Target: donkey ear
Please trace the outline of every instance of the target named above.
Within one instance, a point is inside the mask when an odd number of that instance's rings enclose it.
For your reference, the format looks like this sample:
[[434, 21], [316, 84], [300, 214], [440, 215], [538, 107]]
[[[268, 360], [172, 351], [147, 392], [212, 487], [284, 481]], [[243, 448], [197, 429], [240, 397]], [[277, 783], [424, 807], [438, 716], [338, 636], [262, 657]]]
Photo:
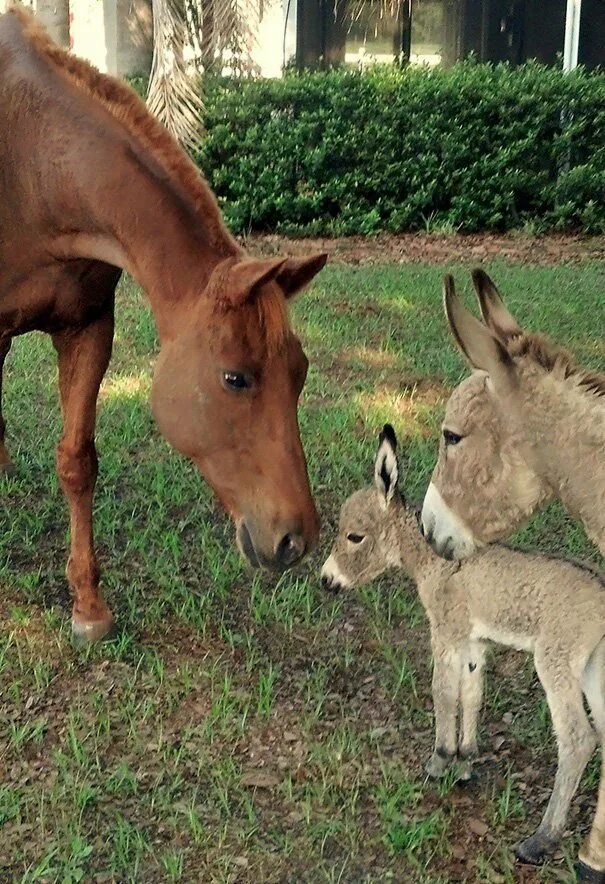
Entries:
[[265, 283], [276, 278], [282, 266], [286, 263], [287, 259], [283, 258], [273, 259], [262, 259], [248, 258], [237, 262], [229, 268], [227, 277], [222, 284], [225, 289], [224, 299], [229, 306], [236, 307], [252, 297], [256, 288]]
[[324, 253], [305, 258], [287, 258], [276, 275], [276, 280], [281, 287], [286, 298], [292, 297], [308, 285], [318, 272], [322, 270], [326, 263], [328, 255]]
[[396, 491], [398, 479], [398, 463], [396, 454], [397, 440], [393, 427], [389, 424], [385, 424], [379, 435], [379, 443], [375, 461], [374, 475], [376, 487], [384, 499], [385, 508], [390, 503]]
[[503, 344], [511, 338], [523, 333], [522, 329], [506, 307], [497, 288], [487, 274], [481, 268], [477, 268], [472, 271], [472, 278], [483, 318], [488, 327]]
[[444, 277], [444, 307], [450, 328], [460, 349], [473, 368], [483, 370], [487, 372], [495, 386], [508, 389], [514, 384], [515, 372], [514, 363], [503, 345], [486, 326], [473, 316], [464, 306], [457, 297], [452, 276], [448, 275]]

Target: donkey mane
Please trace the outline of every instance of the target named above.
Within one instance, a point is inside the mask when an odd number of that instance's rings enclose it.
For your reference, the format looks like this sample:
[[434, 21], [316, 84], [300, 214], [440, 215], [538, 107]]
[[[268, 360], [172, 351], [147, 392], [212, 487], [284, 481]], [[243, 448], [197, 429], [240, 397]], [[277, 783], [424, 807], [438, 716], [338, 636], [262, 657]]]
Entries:
[[577, 365], [571, 354], [565, 349], [555, 344], [544, 335], [524, 333], [510, 338], [506, 343], [509, 355], [513, 358], [527, 357], [535, 362], [547, 372], [556, 372], [561, 373], [564, 379], [573, 378], [582, 389], [597, 396], [605, 396], [605, 374], [588, 371], [582, 367]]

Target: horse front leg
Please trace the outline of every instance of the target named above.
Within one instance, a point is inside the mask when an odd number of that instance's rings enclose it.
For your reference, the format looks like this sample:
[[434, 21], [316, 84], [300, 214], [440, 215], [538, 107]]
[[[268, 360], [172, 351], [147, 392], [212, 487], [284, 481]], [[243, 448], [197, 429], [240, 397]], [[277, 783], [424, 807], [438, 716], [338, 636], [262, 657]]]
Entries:
[[114, 325], [112, 300], [111, 306], [104, 315], [84, 328], [76, 331], [72, 330], [53, 335], [53, 340], [58, 354], [60, 395], [63, 417], [63, 433], [57, 449], [57, 470], [61, 486], [69, 506], [71, 541], [66, 573], [73, 597], [72, 630], [74, 637], [80, 641], [92, 642], [109, 636], [116, 632], [113, 617], [99, 589], [100, 571], [94, 549], [92, 507], [98, 467], [94, 437], [96, 418], [96, 405], [99, 388], [108, 365], [112, 349]]
[[5, 437], [5, 423], [2, 411], [2, 388], [4, 364], [12, 343], [11, 338], [0, 339], [0, 473], [12, 472], [14, 468], [4, 443]]

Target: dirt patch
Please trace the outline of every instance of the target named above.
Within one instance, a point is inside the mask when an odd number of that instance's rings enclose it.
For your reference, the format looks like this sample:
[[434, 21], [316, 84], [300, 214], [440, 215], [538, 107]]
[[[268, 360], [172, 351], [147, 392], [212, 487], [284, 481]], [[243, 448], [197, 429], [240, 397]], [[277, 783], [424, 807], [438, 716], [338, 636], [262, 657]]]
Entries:
[[399, 235], [380, 235], [373, 237], [363, 237], [291, 239], [275, 235], [252, 235], [244, 240], [245, 247], [254, 254], [265, 255], [283, 254], [302, 255], [314, 252], [328, 252], [331, 263], [358, 264], [362, 265], [388, 263], [412, 264], [417, 263], [446, 264], [455, 261], [479, 263], [498, 257], [516, 263], [548, 266], [573, 263], [588, 259], [605, 260], [605, 240], [601, 237], [588, 237], [569, 235], [524, 236], [519, 234], [462, 234], [444, 235], [411, 233]]

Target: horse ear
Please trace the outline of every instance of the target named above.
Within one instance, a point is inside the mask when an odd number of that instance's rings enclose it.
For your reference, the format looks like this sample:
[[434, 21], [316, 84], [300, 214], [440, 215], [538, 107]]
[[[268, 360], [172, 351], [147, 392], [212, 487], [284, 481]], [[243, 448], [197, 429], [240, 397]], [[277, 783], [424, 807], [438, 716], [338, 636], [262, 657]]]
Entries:
[[515, 375], [514, 363], [503, 345], [486, 326], [473, 316], [460, 301], [456, 294], [453, 277], [447, 274], [444, 278], [444, 307], [450, 328], [460, 349], [473, 368], [486, 371], [496, 387], [510, 388], [514, 381]]
[[288, 258], [282, 266], [276, 276], [276, 280], [281, 287], [286, 298], [291, 298], [308, 285], [318, 272], [322, 270], [326, 263], [328, 255], [324, 253], [305, 258]]
[[506, 307], [497, 288], [489, 276], [481, 268], [477, 268], [472, 271], [472, 279], [475, 288], [484, 322], [502, 343], [506, 343], [511, 338], [523, 333], [522, 329]]
[[276, 278], [280, 269], [286, 262], [286, 258], [263, 259], [247, 258], [234, 264], [230, 267], [227, 275], [221, 284], [224, 288], [224, 299], [230, 306], [235, 307], [250, 299], [257, 287]]
[[396, 452], [397, 440], [393, 427], [389, 424], [385, 424], [379, 435], [379, 444], [375, 460], [374, 471], [375, 484], [384, 502], [385, 508], [390, 503], [396, 491], [398, 479], [398, 464]]

